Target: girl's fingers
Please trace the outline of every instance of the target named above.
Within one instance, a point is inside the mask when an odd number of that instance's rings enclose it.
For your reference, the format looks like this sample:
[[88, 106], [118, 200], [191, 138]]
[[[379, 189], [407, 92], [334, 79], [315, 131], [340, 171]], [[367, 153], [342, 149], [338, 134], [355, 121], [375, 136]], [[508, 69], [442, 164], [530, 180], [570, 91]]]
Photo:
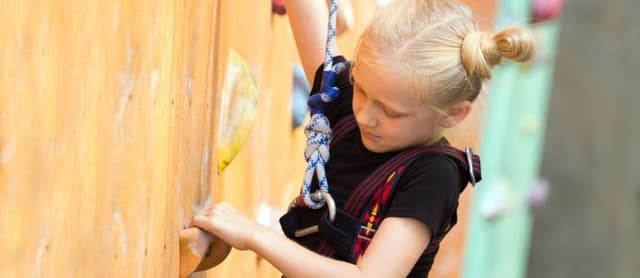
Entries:
[[[225, 203], [219, 203], [221, 204], [216, 204], [212, 206], [199, 210], [194, 213], [194, 216], [198, 215], [203, 216], [209, 216], [213, 215], [214, 211], [220, 209], [222, 204], [224, 204]], [[225, 204], [227, 207], [228, 205]]]
[[[204, 229], [203, 225], [209, 225], [206, 227], [211, 227], [211, 223], [207, 223], [209, 222], [214, 218], [215, 218], [216, 211], [218, 211], [217, 215], [221, 214], [219, 212], [219, 206], [217, 203], [216, 205], [196, 211], [191, 219], [189, 226], [191, 227], [196, 226], [197, 226]], [[198, 220], [195, 219], [198, 218]]]
[[198, 215], [193, 217], [192, 222], [193, 226], [195, 226], [203, 229], [207, 231], [211, 232], [213, 228], [213, 224], [211, 223], [211, 219], [208, 217], [200, 215]]

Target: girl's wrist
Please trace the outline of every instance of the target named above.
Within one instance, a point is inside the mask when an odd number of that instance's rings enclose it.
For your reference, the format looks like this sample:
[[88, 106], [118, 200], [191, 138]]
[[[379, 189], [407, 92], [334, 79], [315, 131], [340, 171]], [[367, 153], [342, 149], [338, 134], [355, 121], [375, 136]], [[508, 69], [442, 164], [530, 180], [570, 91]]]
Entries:
[[270, 235], [273, 231], [267, 227], [260, 224], [256, 224], [254, 229], [251, 231], [250, 236], [248, 240], [248, 246], [250, 250], [257, 251], [261, 248], [262, 244], [267, 241]]

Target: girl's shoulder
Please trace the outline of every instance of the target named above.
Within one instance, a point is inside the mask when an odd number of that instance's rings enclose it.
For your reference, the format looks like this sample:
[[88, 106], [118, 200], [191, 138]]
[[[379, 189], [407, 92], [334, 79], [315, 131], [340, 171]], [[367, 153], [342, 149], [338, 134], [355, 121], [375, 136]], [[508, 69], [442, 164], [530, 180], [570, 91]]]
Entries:
[[418, 187], [441, 188], [447, 191], [456, 192], [459, 190], [460, 176], [459, 169], [453, 159], [444, 153], [434, 151], [432, 152], [425, 152], [417, 155], [406, 167], [398, 183], [399, 187], [407, 186], [412, 187]]
[[427, 152], [419, 155], [408, 165], [399, 178], [394, 190], [386, 217], [408, 217], [417, 219], [429, 227], [435, 234], [439, 234], [457, 208], [458, 200], [460, 193], [460, 178], [456, 164], [445, 154], [436, 152]]

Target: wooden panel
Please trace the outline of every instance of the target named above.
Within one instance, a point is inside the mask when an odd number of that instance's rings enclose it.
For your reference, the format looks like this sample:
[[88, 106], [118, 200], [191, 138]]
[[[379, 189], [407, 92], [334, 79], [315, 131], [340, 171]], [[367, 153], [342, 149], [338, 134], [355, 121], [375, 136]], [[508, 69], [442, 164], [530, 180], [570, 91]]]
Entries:
[[0, 277], [44, 277], [67, 276], [108, 277], [177, 277], [177, 235], [194, 206], [206, 198], [212, 157], [211, 130], [214, 55], [211, 55], [214, 31], [215, 0], [196, 3], [137, 1], [52, 1], [37, 2], [15, 1], [7, 3], [0, 9], [3, 65], [0, 77], [0, 156], [0, 251]]
[[[220, 56], [226, 56], [230, 49], [236, 51], [247, 63], [256, 81], [259, 93], [256, 121], [247, 143], [235, 159], [218, 178], [219, 185], [213, 193], [213, 200], [229, 202], [255, 219], [262, 215], [261, 221], [276, 221], [279, 216], [284, 213], [289, 203], [299, 190], [298, 183], [302, 179], [304, 158], [302, 154], [304, 137], [299, 131], [291, 131], [291, 89], [293, 80], [292, 65], [297, 58], [297, 54], [286, 16], [271, 15], [271, 1], [262, 1], [243, 0], [221, 2], [220, 33]], [[224, 263], [214, 269], [207, 272], [207, 277], [280, 277], [279, 272], [268, 263], [251, 252], [233, 251]]]

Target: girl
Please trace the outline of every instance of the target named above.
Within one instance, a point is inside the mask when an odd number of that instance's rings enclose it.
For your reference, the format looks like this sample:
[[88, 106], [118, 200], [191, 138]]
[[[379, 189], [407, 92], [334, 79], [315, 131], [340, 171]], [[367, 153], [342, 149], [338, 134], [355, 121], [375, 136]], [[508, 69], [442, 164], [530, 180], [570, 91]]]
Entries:
[[[280, 221], [288, 238], [252, 221], [227, 204], [218, 204], [197, 214], [192, 224], [215, 235], [236, 249], [254, 251], [274, 265], [287, 277], [426, 277], [438, 249], [438, 243], [455, 223], [458, 197], [468, 182], [480, 179], [478, 169], [451, 151], [442, 131], [458, 124], [468, 115], [484, 81], [491, 77], [491, 70], [504, 58], [520, 62], [528, 61], [534, 54], [534, 41], [528, 32], [517, 28], [504, 30], [494, 35], [480, 32], [468, 8], [452, 0], [398, 0], [382, 8], [361, 36], [351, 67], [337, 75], [335, 84], [342, 93], [331, 105], [326, 114], [333, 127], [339, 126], [343, 135], [332, 142], [330, 163], [325, 167], [338, 214], [328, 222], [326, 210], [316, 210], [295, 206]], [[287, 9], [301, 60], [308, 78], [315, 83], [311, 93], [318, 92], [321, 72], [313, 76], [313, 70], [323, 62], [327, 15], [324, 0], [287, 0]], [[384, 177], [355, 213], [351, 213], [354, 196], [376, 176]], [[294, 231], [319, 223], [320, 233], [297, 237]], [[386, 172], [379, 169], [401, 156], [406, 156]], [[353, 128], [343, 128], [345, 119], [354, 118]], [[344, 61], [344, 57], [334, 57], [334, 63]]]

